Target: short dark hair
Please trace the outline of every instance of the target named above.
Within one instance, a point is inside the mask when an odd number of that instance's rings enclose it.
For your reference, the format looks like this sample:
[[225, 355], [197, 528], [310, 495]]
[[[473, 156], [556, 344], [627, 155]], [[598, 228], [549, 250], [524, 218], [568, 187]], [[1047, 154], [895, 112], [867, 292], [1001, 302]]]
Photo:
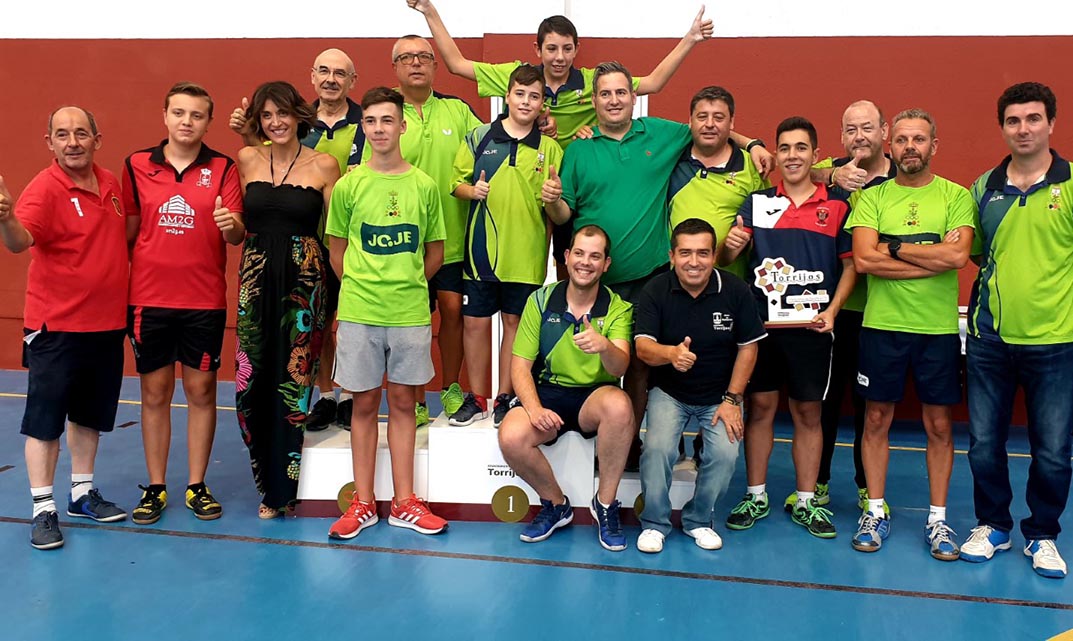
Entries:
[[806, 118], [799, 116], [792, 116], [779, 123], [776, 132], [776, 149], [778, 145], [778, 139], [781, 134], [788, 131], [803, 130], [807, 132], [813, 149], [817, 148], [818, 142], [818, 138], [816, 130], [813, 124]]
[[633, 79], [632, 75], [624, 65], [617, 61], [607, 61], [599, 64], [594, 68], [593, 83], [593, 93], [596, 94], [598, 83], [601, 77], [617, 73], [623, 74], [626, 78], [631, 91], [633, 91]]
[[734, 99], [731, 93], [726, 89], [720, 86], [707, 86], [698, 91], [691, 100], [690, 105], [690, 113], [692, 114], [697, 104], [702, 101], [723, 101], [728, 107], [730, 116], [734, 117], [735, 106]]
[[78, 109], [84, 113], [89, 123], [91, 132], [95, 136], [99, 133], [95, 119], [92, 113], [88, 110], [82, 107], [75, 105], [64, 105], [56, 108], [54, 111], [50, 113], [48, 120], [48, 134], [51, 135], [53, 128], [53, 118], [58, 111], [69, 108]]
[[1057, 108], [1056, 98], [1052, 90], [1047, 86], [1037, 82], [1023, 82], [1008, 87], [1001, 95], [998, 100], [998, 119], [1000, 126], [1004, 123], [1006, 110], [1008, 106], [1015, 104], [1021, 104], [1038, 101], [1044, 104], [1047, 121], [1055, 120]]
[[246, 113], [248, 125], [251, 129], [252, 133], [261, 139], [267, 139], [261, 121], [260, 114], [264, 111], [266, 103], [270, 100], [281, 110], [294, 114], [298, 122], [298, 140], [305, 138], [316, 124], [316, 113], [312, 106], [304, 100], [296, 88], [290, 83], [283, 81], [273, 81], [264, 83], [255, 90], [250, 106]]
[[688, 218], [675, 226], [672, 232], [671, 243], [671, 249], [677, 248], [679, 235], [694, 235], [707, 233], [712, 235], [712, 248], [716, 246], [718, 240], [714, 229], [712, 225], [706, 221], [698, 218]]
[[611, 242], [609, 237], [605, 230], [599, 226], [594, 224], [588, 224], [574, 230], [571, 236], [570, 243], [567, 249], [573, 249], [575, 244], [575, 240], [579, 235], [588, 237], [599, 236], [603, 238], [605, 243], [605, 251], [604, 249], [605, 258], [609, 258], [611, 251]]
[[207, 99], [208, 104], [208, 115], [211, 120], [213, 115], [214, 103], [207, 90], [203, 87], [193, 82], [181, 81], [172, 86], [165, 97], [164, 108], [168, 109], [171, 97], [180, 94]]
[[893, 119], [891, 126], [892, 131], [899, 121], [913, 119], [920, 119], [929, 123], [930, 127], [930, 133], [933, 140], [937, 135], [937, 128], [934, 119], [931, 114], [923, 109], [917, 108], [911, 108], [898, 113]]
[[544, 19], [537, 28], [536, 40], [538, 47], [542, 47], [544, 40], [548, 34], [553, 33], [570, 37], [576, 47], [578, 40], [578, 35], [575, 25], [566, 17], [562, 15], [555, 15]]
[[404, 98], [398, 91], [384, 86], [370, 88], [363, 96], [360, 105], [364, 111], [373, 105], [387, 102], [394, 104], [398, 109], [401, 116], [403, 114], [404, 106]]
[[521, 64], [511, 74], [508, 80], [507, 86], [508, 92], [516, 85], [526, 86], [539, 83], [542, 89], [545, 87], [545, 81], [543, 73], [535, 66], [528, 64]]

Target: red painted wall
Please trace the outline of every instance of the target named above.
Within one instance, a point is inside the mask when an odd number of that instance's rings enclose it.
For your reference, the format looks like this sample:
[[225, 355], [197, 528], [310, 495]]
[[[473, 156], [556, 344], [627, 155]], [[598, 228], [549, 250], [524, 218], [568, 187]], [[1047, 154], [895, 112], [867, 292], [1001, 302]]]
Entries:
[[[936, 116], [940, 146], [933, 165], [937, 173], [966, 185], [1007, 153], [998, 132], [995, 100], [1004, 87], [1022, 80], [1038, 80], [1051, 86], [1060, 99], [1073, 96], [1073, 78], [1064, 67], [1073, 54], [1073, 37], [1023, 37], [901, 38], [750, 38], [719, 40], [699, 45], [662, 93], [650, 98], [649, 115], [686, 120], [690, 96], [701, 86], [718, 83], [733, 91], [737, 103], [736, 130], [771, 141], [778, 121], [792, 114], [810, 117], [819, 129], [821, 154], [841, 153], [837, 129], [844, 105], [862, 97], [876, 101], [889, 117], [905, 107], [923, 107]], [[76, 41], [0, 40], [0, 86], [5, 88], [0, 129], [0, 172], [15, 195], [51, 158], [43, 140], [48, 112], [63, 104], [77, 103], [94, 111], [104, 137], [97, 161], [116, 172], [126, 154], [164, 138], [161, 98], [175, 81], [190, 80], [206, 85], [216, 100], [216, 120], [206, 142], [231, 155], [238, 149], [238, 139], [226, 128], [227, 113], [262, 80], [288, 79], [312, 97], [307, 71], [316, 53], [332, 45], [342, 48], [354, 58], [359, 75], [356, 94], [373, 85], [395, 83], [389, 59], [392, 40], [247, 39], [243, 40], [87, 40]], [[22, 307], [28, 255], [0, 255], [0, 368], [19, 367]], [[585, 39], [581, 44], [577, 63], [588, 67], [606, 59], [618, 59], [639, 75], [647, 74], [676, 42], [670, 39]], [[478, 61], [533, 60], [532, 36], [490, 35], [459, 42], [464, 54]], [[487, 101], [477, 99], [475, 86], [441, 69], [436, 89], [468, 99], [482, 117], [488, 117]], [[1059, 124], [1053, 146], [1073, 156], [1069, 136]], [[231, 377], [233, 337], [229, 331], [222, 376]], [[966, 299], [974, 270], [962, 272], [962, 301]], [[230, 283], [237, 272], [237, 250], [231, 249]], [[228, 297], [234, 313], [234, 285]]]

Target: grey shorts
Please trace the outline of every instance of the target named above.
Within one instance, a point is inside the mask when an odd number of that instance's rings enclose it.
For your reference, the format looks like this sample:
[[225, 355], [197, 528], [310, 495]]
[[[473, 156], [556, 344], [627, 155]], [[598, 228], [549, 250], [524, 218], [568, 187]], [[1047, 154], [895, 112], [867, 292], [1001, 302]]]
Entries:
[[345, 390], [352, 392], [362, 392], [380, 387], [386, 371], [388, 382], [406, 385], [423, 385], [429, 382], [435, 374], [431, 356], [431, 326], [384, 327], [341, 321], [338, 325], [334, 381]]

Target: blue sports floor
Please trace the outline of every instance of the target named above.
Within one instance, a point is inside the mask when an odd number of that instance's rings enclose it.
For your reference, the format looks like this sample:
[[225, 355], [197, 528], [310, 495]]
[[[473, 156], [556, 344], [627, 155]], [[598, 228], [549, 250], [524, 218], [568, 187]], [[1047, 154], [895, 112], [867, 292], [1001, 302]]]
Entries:
[[[225, 509], [223, 519], [201, 523], [181, 504], [186, 478], [184, 411], [177, 396], [169, 484], [172, 502], [159, 523], [146, 527], [72, 522], [60, 511], [67, 545], [59, 551], [37, 552], [28, 545], [30, 502], [18, 429], [24, 404], [25, 372], [0, 372], [0, 484], [0, 612], [0, 641], [60, 640], [285, 639], [672, 639], [1046, 639], [1073, 628], [1073, 579], [1049, 580], [1034, 575], [1017, 532], [1012, 550], [983, 565], [935, 562], [928, 554], [923, 536], [928, 502], [922, 430], [902, 427], [894, 435], [888, 498], [894, 515], [892, 535], [878, 554], [861, 554], [848, 545], [858, 516], [849, 447], [836, 449], [832, 494], [838, 538], [828, 541], [812, 538], [779, 510], [747, 532], [732, 532], [717, 524], [726, 544], [719, 552], [702, 551], [680, 532], [668, 537], [663, 554], [648, 556], [634, 549], [638, 527], [629, 528], [630, 548], [621, 554], [601, 549], [592, 526], [571, 526], [540, 545], [521, 543], [516, 524], [454, 522], [444, 536], [427, 537], [382, 523], [346, 543], [328, 542], [329, 519], [258, 520], [258, 503], [233, 410], [233, 385], [220, 384], [218, 433], [207, 481]], [[138, 380], [127, 378], [116, 431], [102, 440], [95, 480], [105, 496], [129, 510], [135, 505], [146, 477], [139, 433]], [[974, 524], [965, 434], [960, 429], [949, 506], [950, 521], [962, 540]], [[793, 486], [789, 444], [781, 441], [774, 450], [768, 484], [773, 500], [779, 502]], [[722, 518], [744, 490], [744, 463], [740, 460], [729, 498], [720, 508]], [[1022, 456], [1011, 459], [1013, 482], [1022, 494], [1029, 460]], [[69, 480], [69, 461], [63, 452], [57, 476], [57, 499]], [[1028, 447], [1023, 437], [1011, 443], [1011, 450], [1022, 454]], [[1018, 519], [1026, 514], [1022, 497], [1013, 506]], [[777, 436], [787, 436], [790, 427], [782, 420]], [[1073, 563], [1073, 542], [1061, 548]], [[1073, 527], [1069, 510], [1062, 525]]]

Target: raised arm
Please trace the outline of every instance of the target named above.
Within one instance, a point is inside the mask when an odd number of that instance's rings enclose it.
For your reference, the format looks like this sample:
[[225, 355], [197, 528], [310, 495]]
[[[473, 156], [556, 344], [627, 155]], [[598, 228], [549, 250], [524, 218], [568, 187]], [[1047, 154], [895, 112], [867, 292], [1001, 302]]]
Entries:
[[711, 19], [704, 19], [704, 6], [702, 5], [688, 32], [648, 76], [640, 78], [636, 94], [641, 95], [657, 93], [662, 90], [695, 45], [705, 40], [711, 39], [713, 32], [713, 23]]
[[454, 74], [473, 81], [477, 81], [473, 63], [463, 55], [454, 40], [450, 35], [436, 9], [429, 0], [406, 0], [408, 6], [419, 12], [424, 16], [433, 36], [436, 45], [449, 71]]

